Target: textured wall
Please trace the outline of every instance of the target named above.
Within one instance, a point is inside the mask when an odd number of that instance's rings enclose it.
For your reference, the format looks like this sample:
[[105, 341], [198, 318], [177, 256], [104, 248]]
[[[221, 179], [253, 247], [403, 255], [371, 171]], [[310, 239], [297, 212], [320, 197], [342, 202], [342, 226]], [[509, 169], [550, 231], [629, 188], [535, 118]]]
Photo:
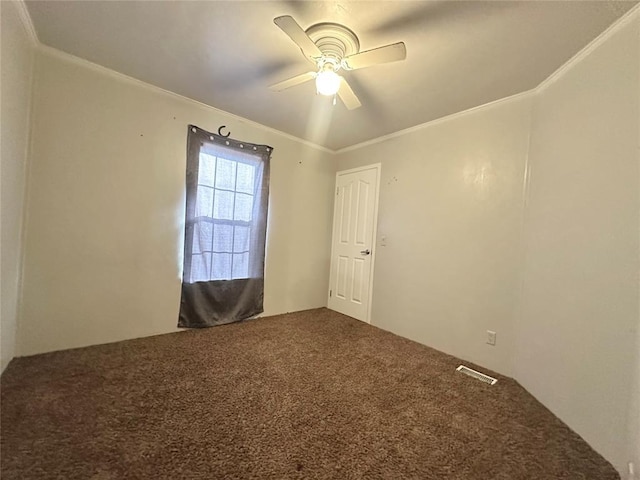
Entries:
[[531, 185], [525, 224], [526, 253], [522, 313], [516, 350], [518, 354], [516, 377], [526, 388], [622, 471], [632, 456], [628, 438], [631, 422], [631, 388], [640, 368], [638, 357], [639, 292], [638, 275], [640, 196], [639, 172], [640, 92], [640, 14], [636, 13], [628, 22], [541, 90], [536, 98], [532, 126], [530, 155]]
[[3, 0], [0, 4], [1, 28], [1, 124], [1, 242], [1, 271], [0, 354], [0, 372], [3, 371], [15, 354], [19, 288], [22, 254], [22, 234], [27, 156], [27, 147], [29, 136], [29, 118], [34, 50], [34, 46], [18, 14], [19, 3]]
[[[372, 324], [508, 375], [513, 375], [514, 318], [520, 261], [523, 183], [525, 169], [531, 101], [530, 96], [520, 96], [453, 117], [407, 134], [340, 154], [339, 170], [380, 162], [382, 166], [372, 313]], [[486, 329], [498, 332], [496, 346], [486, 345]], [[380, 246], [381, 236], [386, 236], [386, 246]]]
[[187, 125], [192, 123], [213, 132], [225, 124], [235, 138], [273, 146], [265, 287], [265, 315], [325, 306], [327, 290], [333, 190], [335, 164], [330, 154], [221, 112], [154, 89], [47, 50], [38, 57], [34, 103], [34, 137], [26, 241], [23, 314], [20, 331], [20, 354], [24, 355], [174, 331], [179, 307], [184, 205], [184, 186]]

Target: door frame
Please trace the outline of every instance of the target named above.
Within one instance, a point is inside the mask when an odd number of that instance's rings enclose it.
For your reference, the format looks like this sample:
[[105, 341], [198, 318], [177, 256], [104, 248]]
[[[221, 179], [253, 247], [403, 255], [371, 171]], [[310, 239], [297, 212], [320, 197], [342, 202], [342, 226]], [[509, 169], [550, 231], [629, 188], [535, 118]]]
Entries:
[[[371, 325], [371, 317], [373, 298], [373, 287], [375, 262], [377, 251], [377, 229], [380, 191], [382, 165], [380, 162], [375, 164], [365, 165], [350, 169], [337, 171], [334, 184], [334, 191], [336, 191], [338, 178], [341, 175], [356, 173], [365, 170], [375, 169], [377, 174], [376, 187], [376, 196], [374, 206], [371, 246], [371, 264], [369, 284], [368, 286], [369, 290], [367, 310], [365, 322]], [[333, 196], [334, 203], [333, 210], [332, 227], [329, 286], [327, 294], [327, 305], [329, 305], [330, 292], [332, 289], [332, 285], [334, 269], [334, 240], [336, 233], [336, 195]]]

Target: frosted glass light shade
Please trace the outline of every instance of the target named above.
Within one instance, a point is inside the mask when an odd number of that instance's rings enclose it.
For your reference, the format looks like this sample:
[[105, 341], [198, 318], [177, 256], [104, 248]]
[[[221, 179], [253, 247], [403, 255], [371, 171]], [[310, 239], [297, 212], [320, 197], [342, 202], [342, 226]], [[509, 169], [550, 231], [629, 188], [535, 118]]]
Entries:
[[334, 95], [338, 92], [340, 85], [341, 77], [333, 71], [329, 70], [324, 70], [317, 75], [316, 80], [316, 86], [318, 93], [323, 95], [330, 96]]

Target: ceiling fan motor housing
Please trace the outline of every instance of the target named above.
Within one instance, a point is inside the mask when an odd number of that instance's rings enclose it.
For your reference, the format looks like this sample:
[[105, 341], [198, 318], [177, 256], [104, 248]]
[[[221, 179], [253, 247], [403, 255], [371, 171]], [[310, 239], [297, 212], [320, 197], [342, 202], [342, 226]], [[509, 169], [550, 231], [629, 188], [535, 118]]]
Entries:
[[348, 28], [339, 24], [326, 22], [313, 25], [306, 30], [306, 33], [318, 47], [324, 56], [317, 62], [320, 69], [328, 67], [336, 71], [341, 67], [343, 59], [348, 56], [359, 52], [360, 46], [359, 40], [355, 33]]

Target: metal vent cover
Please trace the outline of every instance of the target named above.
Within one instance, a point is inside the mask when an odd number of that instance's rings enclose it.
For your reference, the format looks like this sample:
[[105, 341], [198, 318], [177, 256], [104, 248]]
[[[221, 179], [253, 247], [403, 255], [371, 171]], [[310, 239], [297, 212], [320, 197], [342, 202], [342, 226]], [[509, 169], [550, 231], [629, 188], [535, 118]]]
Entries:
[[472, 369], [461, 364], [456, 370], [481, 381], [488, 384], [493, 385], [498, 381], [494, 378]]

